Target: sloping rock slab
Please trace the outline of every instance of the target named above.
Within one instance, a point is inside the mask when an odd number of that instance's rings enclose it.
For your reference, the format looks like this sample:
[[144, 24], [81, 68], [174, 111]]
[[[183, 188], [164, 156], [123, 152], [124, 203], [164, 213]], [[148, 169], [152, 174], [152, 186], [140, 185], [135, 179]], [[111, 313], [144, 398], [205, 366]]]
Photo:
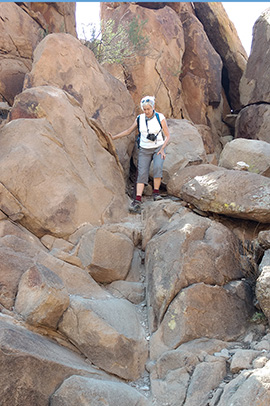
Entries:
[[7, 406], [35, 405], [36, 406], [47, 406], [49, 398], [66, 378], [75, 374], [82, 375], [99, 379], [110, 379], [106, 374], [93, 367], [78, 355], [65, 348], [60, 346], [54, 342], [11, 322], [11, 319], [0, 314], [0, 382], [1, 404]]
[[105, 300], [94, 300], [84, 299], [77, 297], [71, 297], [70, 302], [70, 306], [64, 314], [63, 319], [59, 325], [60, 331], [64, 333], [94, 364], [107, 371], [126, 379], [137, 379], [143, 372], [148, 353], [146, 340], [135, 309], [131, 303], [123, 299], [112, 298]]
[[116, 406], [145, 406], [148, 404], [146, 399], [134, 389], [123, 383], [104, 381], [78, 376], [72, 376], [65, 381], [51, 398], [50, 406], [70, 406], [86, 404], [89, 406], [101, 406], [105, 405]]

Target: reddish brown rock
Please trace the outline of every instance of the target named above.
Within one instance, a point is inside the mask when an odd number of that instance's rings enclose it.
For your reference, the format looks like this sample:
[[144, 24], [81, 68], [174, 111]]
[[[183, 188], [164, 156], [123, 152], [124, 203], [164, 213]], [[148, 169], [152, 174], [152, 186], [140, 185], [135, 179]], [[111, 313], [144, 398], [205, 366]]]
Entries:
[[194, 5], [196, 15], [203, 25], [205, 31], [214, 48], [221, 58], [223, 63], [223, 72], [222, 83], [227, 92], [226, 96], [230, 105], [233, 110], [239, 110], [241, 106], [240, 100], [239, 85], [242, 76], [245, 69], [248, 57], [245, 50], [242, 45], [235, 28], [233, 24], [230, 20], [222, 4], [217, 2], [196, 2]]
[[269, 103], [270, 99], [269, 74], [270, 76], [270, 53], [265, 51], [269, 49], [270, 40], [268, 32], [269, 32], [269, 20], [270, 10], [268, 7], [257, 20], [253, 28], [253, 35], [252, 46], [250, 56], [240, 83], [241, 102], [243, 106], [254, 103], [262, 102]]
[[182, 208], [170, 218], [150, 241], [146, 247], [147, 289], [151, 331], [154, 331], [159, 325], [169, 305], [173, 299], [184, 287], [201, 282], [211, 285], [222, 285], [242, 277], [241, 264], [241, 258], [236, 248], [239, 243], [234, 234], [221, 224], [213, 222], [209, 219], [199, 216]]
[[1, 3], [0, 16], [0, 49], [2, 50], [0, 58], [0, 98], [12, 105], [14, 98], [22, 89], [25, 74], [31, 69], [33, 52], [37, 44], [42, 38], [42, 30], [37, 22], [27, 15], [16, 3]]
[[75, 19], [76, 3], [74, 2], [53, 2], [32, 2], [30, 3], [22, 3], [20, 6], [35, 20], [37, 20], [42, 23], [42, 26], [46, 33], [52, 33], [63, 32], [72, 34], [73, 36], [77, 37], [76, 30], [76, 23]]
[[45, 267], [40, 264], [37, 264], [26, 271], [23, 275], [20, 281], [16, 298], [15, 309], [29, 323], [33, 325], [43, 325], [52, 328], [56, 328], [59, 321], [64, 312], [67, 308], [69, 304], [69, 295], [61, 279], [53, 272], [49, 268]]
[[221, 101], [221, 76], [222, 64], [221, 59], [209, 41], [205, 33], [202, 25], [193, 14], [185, 12], [180, 15], [183, 25], [185, 40], [185, 53], [183, 57], [183, 68], [180, 76], [183, 92], [184, 102], [191, 119], [196, 124], [208, 124], [206, 119], [208, 106], [218, 107]]
[[222, 287], [215, 285], [210, 286], [203, 283], [196, 283], [181, 291], [175, 298], [169, 307], [158, 330], [153, 334], [151, 342], [151, 354], [154, 359], [166, 349], [170, 349], [177, 348], [180, 344], [196, 338], [203, 337], [217, 338], [223, 340], [234, 340], [243, 333], [252, 314], [253, 308], [251, 302], [251, 290], [247, 283], [240, 282], [232, 282]]
[[[133, 101], [125, 86], [111, 75], [102, 67], [97, 62], [92, 52], [78, 40], [68, 34], [50, 34], [43, 40], [35, 50], [34, 57], [33, 67], [30, 73], [26, 76], [24, 88], [53, 85], [58, 87], [73, 96], [78, 102], [85, 112], [88, 119], [92, 118], [104, 129], [103, 132], [109, 132], [115, 134], [130, 126], [135, 120]], [[115, 143], [120, 161], [127, 175], [129, 170], [129, 163], [134, 144], [135, 134], [128, 136]]]
[[[125, 192], [125, 185], [122, 172], [114, 156], [102, 147], [95, 133], [89, 125], [82, 109], [72, 96], [56, 87], [42, 86], [27, 90], [17, 97], [16, 102], [11, 112], [12, 121], [2, 128], [0, 161], [1, 173], [1, 180], [5, 193], [1, 194], [1, 210], [11, 216], [16, 216], [30, 231], [39, 236], [50, 233], [58, 237], [63, 237], [71, 234], [81, 225], [86, 222], [96, 225], [121, 219], [127, 212], [128, 201]], [[16, 171], [16, 176], [11, 176], [11, 169]], [[16, 170], [18, 164], [21, 170]]]
[[140, 112], [139, 102], [144, 95], [151, 94], [156, 95], [156, 108], [168, 117], [182, 118], [183, 114], [187, 118], [189, 118], [183, 105], [181, 85], [179, 81], [179, 75], [182, 69], [182, 59], [185, 49], [182, 25], [180, 20], [175, 11], [171, 8], [166, 6], [158, 10], [154, 10], [132, 4], [121, 4], [115, 8], [110, 8], [106, 3], [101, 9], [101, 18], [106, 19], [113, 18], [117, 23], [120, 21], [129, 22], [136, 17], [141, 21], [148, 21], [143, 30], [143, 35], [149, 39], [146, 49], [145, 56], [137, 56], [134, 64], [125, 63], [124, 75], [127, 86], [137, 107], [138, 115]]
[[173, 174], [169, 181], [167, 185], [167, 189], [168, 193], [172, 195], [177, 197], [181, 197], [181, 189], [183, 185], [191, 180], [197, 176], [201, 176], [211, 172], [214, 172], [218, 170], [222, 170], [218, 166], [209, 164], [202, 164], [198, 165], [194, 165], [188, 166], [184, 168], [181, 168]]
[[81, 375], [99, 379], [110, 379], [108, 375], [86, 362], [84, 358], [56, 343], [19, 325], [10, 318], [3, 316], [0, 312], [0, 381], [1, 403], [6, 406], [34, 405], [39, 406], [47, 405], [50, 397], [62, 383], [66, 379], [72, 375]]
[[64, 333], [89, 360], [104, 370], [127, 380], [137, 379], [142, 375], [148, 354], [147, 342], [138, 316], [135, 309], [131, 303], [126, 300], [109, 297], [104, 300], [99, 300], [94, 297], [90, 300], [74, 296], [70, 300], [70, 305], [59, 325], [60, 332]]
[[240, 138], [260, 140], [270, 143], [270, 133], [269, 129], [270, 117], [270, 108], [269, 104], [264, 103], [260, 104], [256, 104], [250, 105], [242, 109], [238, 115], [236, 120], [235, 127], [235, 138]]

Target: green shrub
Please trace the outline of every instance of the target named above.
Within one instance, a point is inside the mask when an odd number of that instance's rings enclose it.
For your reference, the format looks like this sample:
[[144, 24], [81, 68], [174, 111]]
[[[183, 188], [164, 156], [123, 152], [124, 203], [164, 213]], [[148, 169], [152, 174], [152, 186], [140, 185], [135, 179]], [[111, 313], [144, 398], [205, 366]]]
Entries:
[[[136, 17], [129, 23], [125, 22], [121, 22], [116, 26], [115, 21], [111, 19], [105, 22], [101, 20], [101, 29], [99, 33], [93, 24], [89, 24], [88, 27], [90, 30], [90, 38], [83, 43], [92, 50], [100, 64], [104, 64], [106, 63], [111, 64], [113, 63], [122, 64], [128, 60], [135, 60], [136, 56], [141, 55], [146, 55], [147, 51], [147, 46], [149, 39], [143, 35], [143, 28], [147, 21], [140, 20]], [[86, 36], [84, 30], [84, 36]]]

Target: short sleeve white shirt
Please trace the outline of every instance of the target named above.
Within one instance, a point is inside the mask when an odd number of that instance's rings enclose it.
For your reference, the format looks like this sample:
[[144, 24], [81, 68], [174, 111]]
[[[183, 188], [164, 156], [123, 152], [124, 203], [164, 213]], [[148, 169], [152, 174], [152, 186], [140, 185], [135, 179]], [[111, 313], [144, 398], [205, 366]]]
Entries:
[[[144, 113], [140, 115], [139, 116], [139, 126], [141, 135], [140, 138], [140, 147], [148, 149], [151, 148], [158, 148], [158, 147], [163, 145], [164, 143], [163, 135], [162, 133], [162, 129], [155, 114], [153, 116], [151, 119], [147, 119], [145, 114]], [[154, 141], [148, 140], [147, 137], [148, 133], [151, 134], [158, 134], [156, 140]], [[165, 119], [164, 115], [161, 113], [157, 113], [159, 114], [160, 122]], [[148, 130], [147, 132], [147, 128], [148, 126]]]

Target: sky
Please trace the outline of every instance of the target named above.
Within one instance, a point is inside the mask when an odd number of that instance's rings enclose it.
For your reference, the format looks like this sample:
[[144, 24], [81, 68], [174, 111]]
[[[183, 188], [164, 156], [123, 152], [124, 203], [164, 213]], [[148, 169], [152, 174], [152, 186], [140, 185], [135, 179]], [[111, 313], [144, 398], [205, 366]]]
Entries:
[[[222, 2], [223, 5], [230, 19], [233, 23], [237, 31], [239, 37], [248, 55], [250, 54], [252, 39], [252, 30], [255, 22], [264, 10], [270, 7], [270, 2]], [[87, 24], [92, 23], [98, 26], [100, 17], [99, 16], [100, 2], [76, 2], [76, 9], [77, 33], [80, 39], [85, 37], [82, 30], [83, 25], [85, 27], [85, 31], [87, 34]]]

